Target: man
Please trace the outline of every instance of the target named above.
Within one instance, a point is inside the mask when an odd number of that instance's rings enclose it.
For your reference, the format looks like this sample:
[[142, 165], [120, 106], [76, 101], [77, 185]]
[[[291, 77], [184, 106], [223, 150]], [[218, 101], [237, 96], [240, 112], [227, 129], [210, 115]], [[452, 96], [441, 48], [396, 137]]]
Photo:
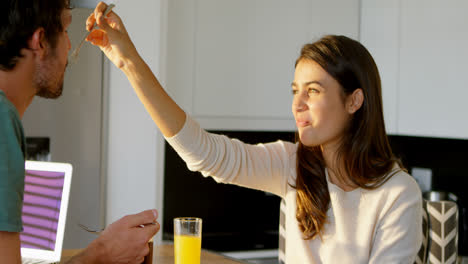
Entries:
[[[24, 188], [24, 167], [25, 141], [23, 129], [20, 119], [36, 95], [48, 98], [56, 98], [61, 96], [68, 53], [71, 47], [67, 32], [71, 19], [69, 0], [1, 0], [0, 5], [0, 249], [1, 263], [21, 263], [19, 234], [22, 230], [21, 214]], [[138, 214], [126, 216], [112, 224], [79, 255], [69, 263], [141, 263], [149, 251], [147, 242], [159, 229], [156, 210], [148, 210]]]

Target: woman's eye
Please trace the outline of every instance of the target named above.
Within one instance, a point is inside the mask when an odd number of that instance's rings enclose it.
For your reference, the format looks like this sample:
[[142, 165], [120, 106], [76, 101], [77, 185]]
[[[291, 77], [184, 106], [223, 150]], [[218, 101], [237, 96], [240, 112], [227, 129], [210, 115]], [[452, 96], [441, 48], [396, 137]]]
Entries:
[[309, 88], [308, 91], [309, 94], [314, 93], [319, 93], [319, 91], [317, 89], [313, 88]]
[[294, 90], [294, 88], [291, 92], [293, 96], [294, 95], [298, 94], [298, 90]]

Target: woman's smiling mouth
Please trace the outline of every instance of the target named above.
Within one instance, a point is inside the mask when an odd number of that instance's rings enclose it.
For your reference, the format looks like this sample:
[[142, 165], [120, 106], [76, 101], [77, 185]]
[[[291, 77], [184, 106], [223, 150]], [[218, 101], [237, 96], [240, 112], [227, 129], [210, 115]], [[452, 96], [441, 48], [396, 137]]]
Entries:
[[310, 122], [305, 120], [297, 120], [296, 123], [297, 127], [304, 127], [310, 125]]

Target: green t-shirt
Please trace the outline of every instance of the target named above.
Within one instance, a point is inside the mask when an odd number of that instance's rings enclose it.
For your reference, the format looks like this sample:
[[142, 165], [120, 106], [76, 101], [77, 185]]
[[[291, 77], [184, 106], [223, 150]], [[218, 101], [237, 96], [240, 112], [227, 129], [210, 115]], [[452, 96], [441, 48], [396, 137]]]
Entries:
[[22, 232], [22, 221], [21, 216], [24, 192], [25, 166], [25, 140], [23, 128], [19, 115], [15, 107], [6, 97], [3, 91], [0, 90], [0, 231], [18, 232]]

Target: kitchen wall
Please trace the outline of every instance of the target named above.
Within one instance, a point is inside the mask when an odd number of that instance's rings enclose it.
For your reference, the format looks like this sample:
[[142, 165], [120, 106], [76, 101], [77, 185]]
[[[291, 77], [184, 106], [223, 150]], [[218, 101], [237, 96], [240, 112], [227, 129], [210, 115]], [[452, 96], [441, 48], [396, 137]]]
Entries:
[[[108, 86], [109, 93], [106, 97], [108, 106], [107, 121], [108, 130], [107, 143], [107, 160], [105, 164], [107, 168], [106, 220], [108, 224], [127, 214], [134, 213], [147, 209], [155, 208], [161, 211], [162, 203], [163, 138], [135, 94], [124, 74], [114, 66], [105, 61], [104, 75], [104, 85]], [[159, 77], [160, 81], [164, 83], [160, 62], [165, 60], [161, 56], [161, 39], [164, 32], [161, 28], [164, 20], [165, 0], [142, 0], [140, 1], [107, 1], [116, 3], [115, 10], [121, 17], [140, 54]], [[71, 2], [77, 7], [94, 8], [99, 1], [93, 0], [76, 0]], [[161, 239], [159, 234], [156, 239]]]
[[435, 190], [452, 192], [465, 201], [468, 199], [468, 193], [466, 189], [468, 185], [468, 140], [464, 140], [437, 138], [421, 137], [395, 136], [390, 136], [391, 145], [394, 151], [402, 160], [405, 166], [410, 172], [414, 167], [423, 168], [429, 168], [432, 172], [432, 185], [431, 189]]

